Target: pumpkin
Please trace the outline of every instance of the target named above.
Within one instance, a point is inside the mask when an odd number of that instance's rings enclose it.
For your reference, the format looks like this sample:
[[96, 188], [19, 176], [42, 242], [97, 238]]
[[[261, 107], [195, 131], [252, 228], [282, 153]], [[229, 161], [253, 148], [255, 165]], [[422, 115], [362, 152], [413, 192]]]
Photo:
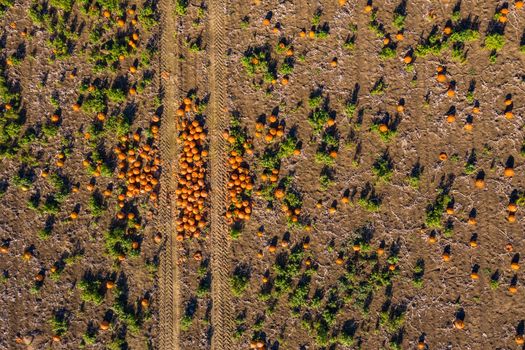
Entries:
[[520, 266], [518, 262], [512, 262], [511, 265], [511, 269], [515, 271], [519, 270]]
[[99, 327], [101, 330], [105, 330], [104, 331], [109, 329], [109, 322], [105, 320], [104, 320], [100, 323]]
[[477, 272], [473, 271], [470, 275], [471, 279], [476, 280], [480, 279], [479, 278], [479, 274]]
[[514, 169], [511, 167], [506, 167], [504, 171], [504, 176], [507, 177], [513, 177], [515, 174]]
[[441, 83], [447, 82], [446, 81], [447, 79], [445, 75], [446, 74], [440, 73], [437, 76], [437, 81]]
[[504, 114], [505, 118], [509, 120], [512, 119], [513, 119], [514, 116], [512, 111], [506, 111]]
[[483, 189], [485, 187], [485, 183], [484, 179], [480, 178], [479, 178], [475, 180], [475, 187], [479, 189]]
[[141, 304], [143, 308], [145, 308], [149, 307], [150, 304], [149, 299], [145, 298], [144, 297], [141, 301]]
[[515, 2], [515, 6], [518, 10], [519, 9], [523, 8], [524, 2], [520, 0], [519, 0]]
[[284, 198], [285, 194], [285, 192], [281, 189], [277, 189], [274, 194], [277, 199], [281, 199]]
[[508, 290], [511, 294], [515, 294], [517, 291], [517, 286], [515, 285], [510, 285], [508, 289]]
[[454, 322], [454, 327], [457, 329], [464, 329], [465, 325], [464, 321], [460, 319], [456, 319]]
[[439, 155], [439, 159], [442, 161], [444, 161], [448, 159], [448, 156], [445, 152], [441, 152]]
[[106, 282], [106, 289], [110, 289], [114, 288], [115, 284], [113, 281], [109, 280], [107, 281]]
[[524, 345], [525, 343], [525, 337], [524, 339], [523, 335], [519, 334], [517, 336], [516, 334], [515, 341], [517, 345]]
[[22, 260], [28, 261], [33, 257], [31, 252], [27, 250], [23, 253], [22, 258], [24, 259]]

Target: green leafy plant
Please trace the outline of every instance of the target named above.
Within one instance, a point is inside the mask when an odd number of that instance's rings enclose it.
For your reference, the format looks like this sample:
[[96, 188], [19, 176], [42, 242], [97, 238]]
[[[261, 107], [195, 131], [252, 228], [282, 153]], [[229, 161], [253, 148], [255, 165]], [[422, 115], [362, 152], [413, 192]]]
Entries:
[[427, 208], [425, 223], [427, 227], [432, 228], [441, 228], [442, 226], [441, 220], [444, 212], [447, 206], [451, 199], [450, 197], [441, 190], [433, 204], [429, 205], [428, 210]]
[[84, 301], [93, 303], [100, 306], [104, 299], [104, 295], [101, 290], [101, 281], [91, 278], [85, 278], [79, 282], [77, 286], [81, 291], [81, 299]]
[[390, 180], [393, 173], [393, 166], [391, 161], [388, 156], [384, 154], [376, 160], [376, 161], [373, 165], [372, 171], [379, 179], [385, 182], [391, 181]]
[[505, 38], [502, 34], [496, 33], [491, 33], [493, 34], [488, 34], [485, 38], [484, 44], [487, 49], [489, 50], [498, 51], [502, 49], [505, 44]]
[[49, 322], [50, 322], [52, 330], [55, 335], [62, 336], [66, 334], [68, 330], [69, 324], [65, 312], [61, 312], [53, 315], [53, 316]]
[[238, 297], [242, 295], [247, 288], [248, 287], [249, 277], [247, 274], [242, 271], [238, 270], [236, 270], [233, 275], [230, 279], [230, 284], [231, 290], [233, 294], [234, 295]]

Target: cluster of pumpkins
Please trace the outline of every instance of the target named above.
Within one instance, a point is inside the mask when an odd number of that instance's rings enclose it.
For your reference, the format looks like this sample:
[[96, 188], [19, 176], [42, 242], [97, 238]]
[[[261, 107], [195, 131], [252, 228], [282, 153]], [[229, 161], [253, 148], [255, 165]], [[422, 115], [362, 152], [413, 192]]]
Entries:
[[[113, 151], [119, 161], [118, 166], [118, 178], [126, 181], [126, 189], [125, 196], [129, 198], [137, 197], [141, 195], [148, 194], [150, 200], [154, 202], [157, 200], [158, 196], [157, 192], [158, 188], [161, 162], [159, 155], [159, 150], [154, 146], [148, 143], [140, 144], [141, 138], [140, 133], [136, 132], [130, 137], [125, 136], [121, 139], [121, 143], [114, 147]], [[154, 120], [159, 120], [155, 115]], [[152, 127], [152, 131], [157, 129]]]
[[[180, 116], [181, 113], [177, 112], [181, 119], [179, 123], [181, 130], [178, 137], [178, 142], [181, 147], [181, 153], [179, 159], [176, 194], [176, 206], [178, 210], [178, 217], [176, 221], [177, 240], [181, 241], [186, 238], [199, 237], [202, 230], [206, 227], [205, 206], [205, 200], [208, 195], [205, 178], [208, 152], [206, 145], [206, 132], [204, 128], [203, 122], [195, 119], [191, 120], [185, 117]], [[186, 97], [183, 102], [183, 107], [178, 111], [185, 111], [188, 117], [191, 110], [192, 100]]]
[[[252, 176], [250, 172], [248, 164], [244, 162], [243, 153], [236, 150], [231, 150], [229, 159], [228, 160], [228, 165], [230, 169], [229, 179], [227, 185], [229, 196], [229, 202], [230, 204], [225, 214], [227, 222], [231, 225], [236, 221], [249, 220], [252, 212], [252, 204], [249, 192], [252, 190], [254, 185]], [[236, 142], [232, 140], [232, 136], [225, 132], [225, 135], [230, 143]]]

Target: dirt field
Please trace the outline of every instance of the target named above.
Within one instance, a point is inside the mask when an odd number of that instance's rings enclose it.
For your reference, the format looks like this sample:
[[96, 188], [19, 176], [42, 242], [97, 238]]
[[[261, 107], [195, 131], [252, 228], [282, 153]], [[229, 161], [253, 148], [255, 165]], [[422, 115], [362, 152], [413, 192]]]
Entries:
[[522, 237], [525, 199], [523, 110], [525, 41], [525, 8], [522, 1], [305, 1], [191, 1], [131, 2], [52, 0], [48, 2], [0, 2], [2, 26], [0, 65], [0, 210], [0, 266], [2, 287], [0, 349], [249, 349], [523, 349], [525, 313], [521, 260], [525, 244]]

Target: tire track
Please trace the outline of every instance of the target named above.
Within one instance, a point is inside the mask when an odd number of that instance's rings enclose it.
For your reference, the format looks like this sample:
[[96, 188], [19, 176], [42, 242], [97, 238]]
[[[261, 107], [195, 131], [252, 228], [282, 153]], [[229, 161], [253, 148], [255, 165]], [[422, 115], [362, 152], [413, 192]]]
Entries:
[[230, 269], [230, 242], [228, 233], [229, 229], [223, 214], [225, 209], [227, 174], [226, 160], [227, 152], [226, 141], [222, 136], [222, 131], [228, 127], [228, 116], [226, 110], [226, 52], [227, 46], [225, 37], [227, 21], [227, 2], [220, 0], [210, 0], [209, 5], [209, 31], [210, 63], [209, 79], [210, 105], [210, 157], [212, 197], [211, 202], [211, 224], [210, 235], [211, 257], [212, 291], [212, 312], [211, 316], [212, 332], [211, 348], [215, 350], [232, 349], [233, 319], [231, 294], [228, 281]]
[[160, 14], [161, 40], [160, 45], [161, 49], [160, 60], [160, 95], [163, 101], [163, 110], [160, 129], [161, 140], [160, 145], [161, 159], [163, 160], [160, 184], [158, 228], [164, 238], [164, 243], [160, 255], [159, 284], [160, 293], [159, 300], [160, 316], [159, 333], [159, 350], [179, 350], [179, 336], [180, 332], [179, 323], [180, 313], [179, 300], [179, 269], [177, 265], [178, 257], [175, 239], [173, 235], [175, 231], [174, 222], [174, 213], [176, 209], [173, 204], [173, 192], [175, 188], [174, 176], [178, 162], [176, 161], [177, 153], [175, 114], [175, 104], [177, 100], [177, 89], [179, 70], [177, 58], [179, 50], [178, 39], [173, 39], [176, 31], [176, 24], [172, 0], [161, 0], [159, 4]]

